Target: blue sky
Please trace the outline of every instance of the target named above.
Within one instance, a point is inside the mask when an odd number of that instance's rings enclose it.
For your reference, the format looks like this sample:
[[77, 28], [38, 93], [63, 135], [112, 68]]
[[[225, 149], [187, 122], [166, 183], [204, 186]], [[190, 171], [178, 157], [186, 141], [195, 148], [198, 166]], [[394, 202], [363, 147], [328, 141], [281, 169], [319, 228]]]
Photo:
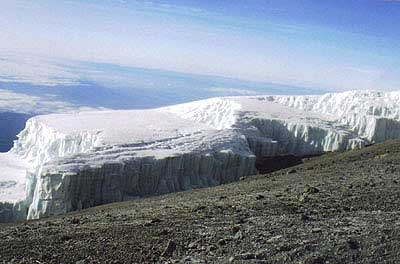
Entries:
[[5, 0], [0, 5], [0, 52], [23, 52], [63, 58], [200, 74], [207, 74], [255, 81], [270, 82], [307, 87], [335, 90], [373, 89], [391, 90], [400, 89], [400, 2], [384, 0], [245, 0], [186, 0], [154, 0], [150, 1], [128, 0], [34, 0]]

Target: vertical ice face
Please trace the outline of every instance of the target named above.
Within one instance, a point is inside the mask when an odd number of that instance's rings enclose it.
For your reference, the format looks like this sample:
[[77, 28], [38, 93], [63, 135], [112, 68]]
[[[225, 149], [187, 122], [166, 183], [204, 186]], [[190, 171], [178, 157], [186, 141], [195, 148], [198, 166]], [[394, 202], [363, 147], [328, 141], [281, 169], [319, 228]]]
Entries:
[[46, 125], [35, 118], [32, 118], [27, 121], [25, 129], [18, 135], [18, 138], [10, 152], [20, 156], [21, 157], [31, 163], [35, 166], [39, 166], [47, 162], [57, 158], [60, 158], [71, 155], [75, 153], [86, 153], [99, 144], [99, 135], [94, 131], [83, 131], [79, 133], [67, 134], [60, 132], [53, 128]]
[[83, 167], [73, 173], [73, 166], [66, 164], [57, 164], [68, 171], [55, 170], [49, 166], [43, 171], [36, 188], [28, 214], [28, 219], [32, 219], [55, 214], [65, 213], [71, 211], [112, 202], [117, 202], [152, 195], [156, 195], [199, 188], [208, 187], [239, 180], [241, 176], [255, 174], [255, 156], [244, 156], [231, 152], [219, 152], [203, 154], [189, 153], [162, 158], [146, 157], [137, 158], [133, 157], [125, 160], [109, 161], [106, 156], [101, 164]]
[[0, 162], [2, 165], [0, 172], [0, 222], [10, 221], [10, 219], [17, 220], [26, 219], [30, 215], [27, 215], [35, 200], [39, 193], [37, 191], [39, 187], [43, 182], [41, 176], [43, 166], [49, 162], [78, 153], [85, 153], [90, 151], [97, 146], [100, 140], [98, 133], [85, 131], [74, 134], [65, 134], [37, 120], [37, 118], [32, 118], [27, 121], [25, 129], [18, 136], [18, 140], [14, 142], [14, 146], [8, 153], [0, 154]]
[[348, 131], [326, 125], [320, 124], [320, 126], [299, 122], [294, 122], [289, 120], [263, 119], [257, 118], [250, 122], [256, 129], [252, 131], [248, 130], [244, 132], [248, 140], [250, 147], [258, 157], [271, 157], [283, 155], [306, 156], [319, 154], [326, 152], [359, 148], [365, 146], [367, 142], [358, 137], [357, 135]]
[[350, 92], [336, 93], [331, 93], [323, 95], [301, 96], [272, 96], [273, 100], [278, 103], [294, 108], [312, 112], [319, 112], [325, 114], [330, 114], [337, 117], [346, 116], [350, 113], [362, 115], [369, 115], [394, 119], [400, 119], [400, 106], [398, 103], [400, 99], [400, 92], [393, 92], [365, 91], [348, 91]]
[[339, 123], [344, 125], [350, 130], [356, 133], [361, 137], [373, 142], [381, 142], [387, 139], [399, 138], [400, 104], [400, 92], [359, 91], [350, 91], [342, 93], [332, 93], [319, 96], [280, 96], [272, 97], [274, 102], [293, 108], [311, 112], [327, 114], [335, 117]]
[[[7, 168], [10, 173], [5, 173], [5, 161], [0, 166], [0, 221], [26, 218], [31, 219], [133, 198], [211, 186], [237, 180], [242, 176], [254, 174], [256, 157], [271, 157], [283, 155], [305, 156], [324, 152], [359, 148], [372, 143], [400, 137], [400, 118], [399, 93], [365, 92], [347, 92], [339, 94], [329, 94], [321, 96], [273, 96], [216, 98], [151, 110], [112, 111], [42, 116], [30, 119], [10, 152], [1, 156], [2, 161], [19, 160], [19, 164], [9, 164]], [[21, 186], [26, 186], [25, 193], [20, 197], [13, 199], [7, 196], [12, 190], [22, 190]], [[10, 175], [16, 179], [15, 186], [10, 180]]]

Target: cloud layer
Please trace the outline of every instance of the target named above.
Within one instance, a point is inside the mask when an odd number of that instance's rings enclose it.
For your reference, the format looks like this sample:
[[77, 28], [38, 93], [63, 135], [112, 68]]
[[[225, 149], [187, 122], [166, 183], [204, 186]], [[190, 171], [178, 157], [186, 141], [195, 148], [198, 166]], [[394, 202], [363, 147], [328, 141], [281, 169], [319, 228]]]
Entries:
[[11, 112], [29, 114], [61, 113], [83, 111], [94, 110], [94, 108], [84, 107], [77, 106], [69, 103], [55, 100], [50, 100], [46, 97], [32, 96], [0, 89], [0, 112]]

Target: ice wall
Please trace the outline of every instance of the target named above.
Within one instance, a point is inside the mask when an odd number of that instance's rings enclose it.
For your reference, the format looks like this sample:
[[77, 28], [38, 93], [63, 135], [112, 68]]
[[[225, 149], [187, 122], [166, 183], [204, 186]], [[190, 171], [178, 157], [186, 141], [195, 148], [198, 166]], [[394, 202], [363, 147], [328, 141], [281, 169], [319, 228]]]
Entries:
[[146, 196], [213, 186], [238, 180], [242, 176], [255, 174], [255, 157], [246, 144], [246, 139], [241, 135], [233, 132], [217, 130], [185, 134], [181, 137], [155, 141], [108, 146], [103, 146], [102, 135], [87, 131], [79, 133], [64, 134], [34, 118], [27, 123], [25, 130], [21, 132], [12, 152], [24, 158], [34, 165], [32, 171], [27, 171], [27, 194], [25, 200], [17, 202], [13, 205], [6, 203], [0, 205], [0, 222], [13, 220], [30, 219], [59, 214], [107, 203], [127, 200]]
[[44, 170], [36, 185], [36, 188], [28, 214], [28, 219], [32, 219], [50, 215], [59, 214], [103, 204], [122, 201], [151, 195], [155, 195], [206, 187], [217, 185], [238, 180], [242, 175], [250, 175], [255, 173], [255, 155], [243, 156], [230, 152], [220, 152], [211, 154], [186, 154], [158, 159], [153, 157], [133, 158], [115, 162], [108, 161], [98, 166], [85, 166], [74, 173], [67, 171], [51, 171]]
[[[99, 137], [96, 132], [85, 132], [73, 134], [65, 134], [45, 125], [37, 120], [37, 118], [33, 117], [27, 121], [25, 128], [18, 136], [18, 140], [14, 142], [14, 145], [9, 154], [21, 158], [31, 165], [23, 173], [22, 177], [25, 185], [25, 199], [18, 199], [14, 201], [7, 200], [3, 201], [0, 200], [0, 222], [9, 222], [12, 220], [23, 220], [29, 218], [28, 213], [30, 209], [37, 190], [38, 185], [41, 181], [42, 170], [46, 163], [78, 153], [86, 153], [92, 150], [98, 145]], [[20, 171], [13, 175], [7, 175], [7, 173], [15, 173], [15, 172], [7, 170], [0, 172], [0, 186], [5, 183], [4, 176], [15, 181], [15, 185], [20, 185], [21, 183], [16, 181], [21, 179]], [[15, 188], [9, 191], [16, 192], [20, 192], [21, 190]], [[13, 193], [13, 197], [18, 195]]]
[[338, 123], [343, 125], [360, 137], [368, 140], [372, 143], [377, 143], [389, 139], [395, 139], [400, 137], [400, 92], [360, 91], [350, 91], [342, 93], [332, 93], [319, 96], [274, 96], [268, 97], [270, 101], [276, 102], [289, 107], [309, 112], [320, 113], [332, 116], [336, 119]]
[[0, 222], [26, 218], [30, 219], [59, 214], [107, 203], [127, 200], [142, 197], [211, 186], [238, 180], [241, 176], [256, 174], [255, 166], [256, 158], [292, 155], [301, 157], [332, 151], [353, 149], [388, 139], [400, 138], [400, 112], [397, 101], [400, 97], [396, 94], [365, 92], [350, 92], [339, 94], [331, 94], [320, 96], [281, 96], [217, 98], [159, 109], [140, 111], [122, 111], [32, 118], [27, 123], [25, 130], [21, 132], [11, 152], [33, 165], [26, 172], [26, 198], [12, 203], [0, 203]]
[[251, 130], [249, 129], [243, 132], [245, 133], [250, 147], [257, 157], [270, 157], [287, 155], [302, 156], [321, 154], [325, 152], [347, 150], [349, 149], [360, 148], [366, 145], [368, 141], [359, 138], [357, 134], [348, 131], [341, 128], [337, 128], [329, 124], [317, 126], [305, 123], [297, 123], [289, 121], [273, 119], [265, 119], [255, 118], [249, 122], [257, 129]]
[[99, 133], [92, 131], [85, 131], [78, 133], [65, 134], [45, 125], [34, 117], [27, 121], [25, 129], [18, 135], [18, 139], [15, 143], [11, 151], [27, 160], [36, 166], [40, 166], [45, 163], [56, 158], [68, 156], [75, 153], [84, 153], [89, 151], [96, 147], [99, 143]]

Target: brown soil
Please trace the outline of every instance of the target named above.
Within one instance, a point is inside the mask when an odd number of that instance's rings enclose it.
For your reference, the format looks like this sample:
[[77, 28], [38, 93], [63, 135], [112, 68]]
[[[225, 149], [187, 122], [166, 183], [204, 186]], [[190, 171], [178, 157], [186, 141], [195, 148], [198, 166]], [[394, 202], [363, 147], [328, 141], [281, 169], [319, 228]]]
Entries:
[[308, 264], [331, 263], [400, 263], [400, 141], [390, 141], [385, 143], [354, 151], [327, 154], [323, 156], [306, 160], [304, 164], [269, 174], [249, 177], [239, 182], [216, 187], [102, 206], [58, 217], [20, 223], [0, 225], [0, 262], [10, 263], [301, 263]]

